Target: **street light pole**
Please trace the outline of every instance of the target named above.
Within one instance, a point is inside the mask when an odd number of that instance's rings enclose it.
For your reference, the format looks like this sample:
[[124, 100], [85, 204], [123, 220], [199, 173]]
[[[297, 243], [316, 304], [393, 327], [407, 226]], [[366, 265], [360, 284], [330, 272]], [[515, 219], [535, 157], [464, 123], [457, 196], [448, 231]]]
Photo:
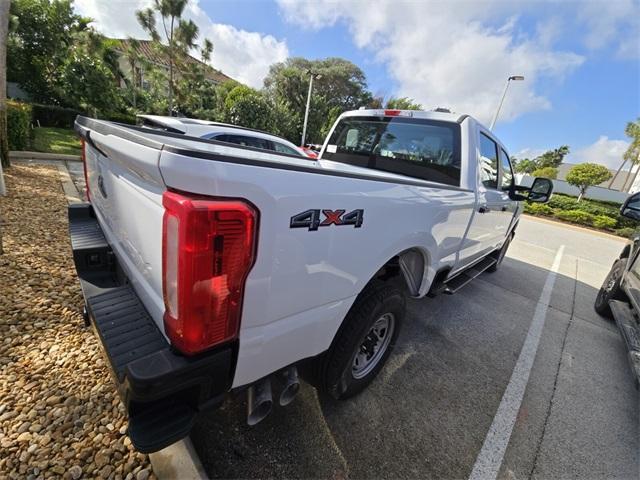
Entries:
[[301, 141], [301, 146], [304, 147], [305, 143], [307, 126], [308, 118], [310, 107], [310, 103], [312, 91], [314, 77], [319, 79], [321, 76], [309, 70], [306, 72], [310, 74], [310, 79], [307, 99], [304, 119], [302, 136]]
[[511, 80], [518, 81], [524, 81], [524, 76], [518, 75], [516, 76], [512, 76], [508, 77], [507, 81], [506, 81], [502, 96], [495, 114], [489, 128], [491, 130], [493, 130], [497, 120], [507, 92]]

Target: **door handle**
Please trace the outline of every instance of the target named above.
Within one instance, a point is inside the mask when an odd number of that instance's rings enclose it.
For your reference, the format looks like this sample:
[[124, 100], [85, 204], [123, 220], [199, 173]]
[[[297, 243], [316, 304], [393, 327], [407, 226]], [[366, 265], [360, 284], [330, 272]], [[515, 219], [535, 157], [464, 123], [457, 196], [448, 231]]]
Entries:
[[479, 207], [478, 212], [482, 214], [490, 212], [490, 208], [488, 206], [484, 205], [483, 205]]

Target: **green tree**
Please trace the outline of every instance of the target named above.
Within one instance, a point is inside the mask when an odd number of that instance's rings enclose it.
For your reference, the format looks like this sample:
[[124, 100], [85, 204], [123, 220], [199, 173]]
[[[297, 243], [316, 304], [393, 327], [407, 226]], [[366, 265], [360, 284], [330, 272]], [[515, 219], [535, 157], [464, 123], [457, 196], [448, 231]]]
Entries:
[[611, 178], [611, 172], [603, 165], [592, 163], [582, 163], [571, 168], [566, 177], [566, 182], [579, 188], [580, 194], [578, 198], [578, 202], [580, 201], [589, 187], [599, 184]]
[[553, 167], [540, 167], [542, 168], [538, 168], [531, 173], [532, 176], [536, 177], [540, 177], [552, 179], [556, 179], [558, 174], [558, 169]]
[[262, 93], [249, 87], [243, 85], [239, 85], [229, 92], [225, 100], [225, 121], [233, 124], [255, 129], [266, 130], [270, 130], [273, 122], [272, 107]]
[[385, 108], [389, 109], [412, 110], [423, 110], [422, 105], [417, 103], [412, 99], [407, 97], [402, 97], [396, 98], [392, 97], [386, 102]]
[[294, 128], [276, 128], [293, 132], [286, 135], [289, 140], [297, 143], [301, 134], [309, 82], [309, 71], [321, 76], [314, 81], [307, 131], [307, 140], [312, 143], [321, 143], [328, 119], [336, 113], [369, 105], [373, 99], [371, 93], [367, 90], [366, 77], [361, 69], [349, 61], [339, 58], [330, 58], [318, 60], [310, 60], [298, 57], [292, 57], [283, 62], [272, 65], [264, 82], [265, 91], [272, 105], [277, 105], [279, 110], [288, 112], [286, 123], [293, 124]]
[[556, 168], [563, 162], [564, 158], [570, 151], [569, 146], [564, 145], [555, 149], [547, 151], [535, 159], [537, 166], [536, 168], [540, 168], [551, 167]]
[[[624, 161], [629, 162], [632, 166], [628, 174], [624, 185], [621, 191], [628, 191], [634, 183], [640, 169], [637, 164], [640, 164], [640, 117], [634, 122], [628, 122], [624, 132], [631, 140], [630, 144], [624, 154]], [[628, 181], [634, 166], [637, 167], [632, 180], [627, 186]]]
[[[136, 12], [137, 19], [142, 28], [150, 35], [161, 55], [165, 56], [169, 64], [168, 89], [168, 109], [169, 115], [173, 115], [175, 80], [175, 71], [180, 69], [190, 50], [195, 46], [195, 42], [198, 36], [198, 28], [192, 20], [183, 20], [181, 17], [189, 0], [156, 0], [153, 6]], [[156, 13], [161, 17], [163, 37], [159, 32], [156, 23]]]
[[514, 157], [512, 160], [515, 172], [518, 173], [530, 174], [538, 168], [539, 168], [535, 160], [533, 160], [526, 158], [519, 160]]
[[55, 104], [62, 103], [63, 89], [61, 78], [62, 72], [78, 33], [86, 31], [91, 20], [75, 14], [70, 0], [14, 0], [11, 5], [11, 13], [16, 19], [9, 35], [7, 72], [8, 80], [17, 82], [36, 101]]

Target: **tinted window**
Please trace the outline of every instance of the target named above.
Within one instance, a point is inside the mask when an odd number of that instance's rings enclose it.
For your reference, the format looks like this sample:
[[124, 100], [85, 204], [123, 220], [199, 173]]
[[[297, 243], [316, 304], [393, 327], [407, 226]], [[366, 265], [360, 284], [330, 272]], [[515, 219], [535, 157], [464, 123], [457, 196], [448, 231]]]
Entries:
[[282, 153], [299, 156], [302, 156], [299, 152], [283, 144], [273, 141], [275, 142], [272, 142], [276, 152]]
[[269, 150], [273, 150], [269, 141], [265, 139], [254, 137], [241, 135], [229, 134], [224, 134], [222, 135], [212, 136], [211, 139], [217, 141], [224, 142], [261, 149]]
[[459, 185], [460, 175], [460, 138], [459, 125], [454, 123], [396, 117], [346, 117], [337, 125], [329, 141], [323, 157], [331, 160], [453, 185]]
[[508, 156], [506, 152], [501, 148], [501, 188], [504, 190], [508, 190], [513, 183], [513, 173], [511, 164]]
[[497, 144], [491, 139], [484, 134], [480, 133], [480, 178], [483, 185], [487, 188], [492, 188], [496, 189], [498, 184], [498, 153]]

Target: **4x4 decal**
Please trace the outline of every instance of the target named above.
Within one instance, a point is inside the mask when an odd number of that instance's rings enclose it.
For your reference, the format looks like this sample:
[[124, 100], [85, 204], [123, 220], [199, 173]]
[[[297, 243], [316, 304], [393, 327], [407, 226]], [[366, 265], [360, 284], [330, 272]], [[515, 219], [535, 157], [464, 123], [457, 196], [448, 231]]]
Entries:
[[[337, 226], [350, 225], [356, 228], [360, 228], [363, 223], [363, 209], [357, 209], [345, 214], [346, 210], [311, 209], [300, 213], [291, 217], [290, 222], [290, 228], [306, 228], [310, 231], [316, 231], [320, 227], [335, 225]], [[320, 220], [323, 215], [324, 219]]]

